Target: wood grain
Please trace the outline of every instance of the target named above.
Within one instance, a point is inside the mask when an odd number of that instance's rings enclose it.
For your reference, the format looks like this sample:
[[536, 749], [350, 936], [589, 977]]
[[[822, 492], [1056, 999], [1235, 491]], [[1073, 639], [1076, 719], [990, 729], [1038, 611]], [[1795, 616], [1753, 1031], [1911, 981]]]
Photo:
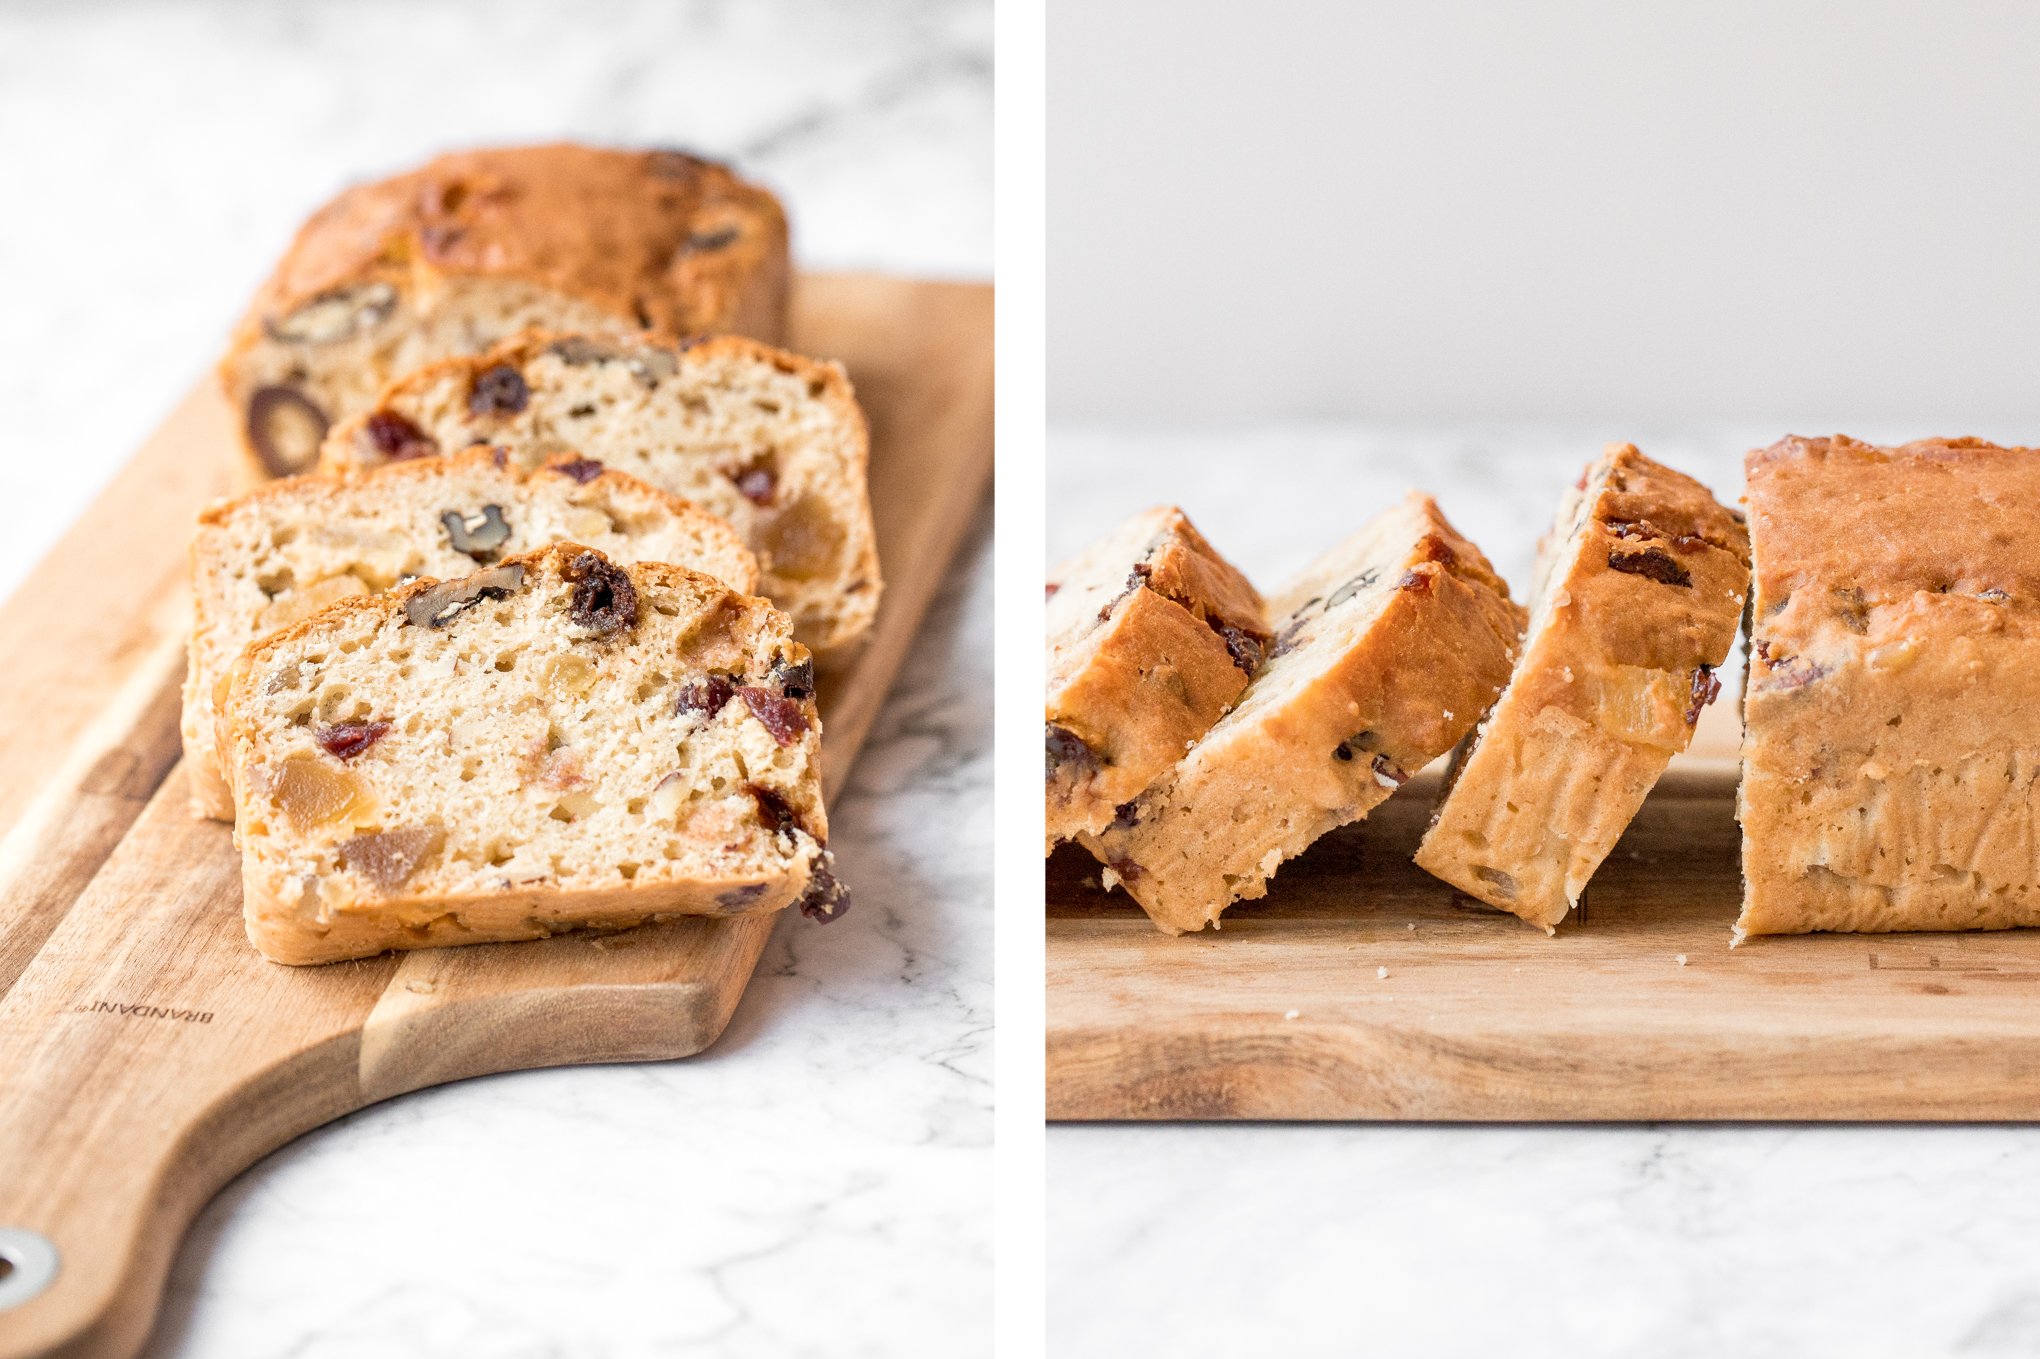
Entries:
[[[30, 1229], [56, 1242], [62, 1267], [48, 1291], [0, 1312], [0, 1356], [127, 1356], [144, 1342], [177, 1241], [196, 1210], [232, 1175], [292, 1137], [363, 1105], [442, 1081], [528, 1066], [682, 1057], [710, 1044], [731, 1018], [774, 920], [681, 921], [618, 934], [422, 952], [300, 970], [268, 964], [247, 944], [240, 920], [239, 867], [226, 828], [188, 816], [178, 757], [176, 687], [182, 677], [183, 555], [194, 510], [226, 485], [230, 465], [227, 414], [208, 386], [180, 407], [0, 614], [0, 829], [0, 1229]], [[888, 589], [872, 639], [852, 664], [821, 677], [826, 787], [837, 792], [988, 485], [991, 453], [991, 289], [851, 276], [806, 276], [795, 291], [795, 344], [846, 363], [873, 420], [873, 500]], [[108, 570], [110, 543], [130, 571]]]
[[1988, 1120], [2040, 1118], [2040, 933], [1772, 937], [1729, 948], [1740, 895], [1731, 709], [1652, 797], [1589, 888], [1586, 913], [1550, 938], [1428, 877], [1409, 861], [1437, 791], [1435, 772], [1413, 782], [1363, 824], [1335, 833], [1281, 870], [1266, 901], [1233, 907], [1218, 934], [1164, 938], [1123, 895], [1104, 895], [1088, 855], [1063, 848], [1048, 871], [1048, 1106], [1053, 1119], [1288, 1119], [1589, 1120], [1638, 1119]]

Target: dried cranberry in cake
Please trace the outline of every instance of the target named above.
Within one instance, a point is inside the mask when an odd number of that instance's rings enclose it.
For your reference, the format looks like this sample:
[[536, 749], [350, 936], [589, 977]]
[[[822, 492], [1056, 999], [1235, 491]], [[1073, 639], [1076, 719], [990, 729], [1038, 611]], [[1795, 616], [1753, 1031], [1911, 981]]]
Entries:
[[1691, 683], [1691, 702], [1686, 711], [1685, 720], [1689, 726], [1696, 725], [1703, 709], [1718, 697], [1721, 687], [1713, 665], [1703, 664], [1693, 669]]
[[522, 374], [509, 364], [497, 364], [482, 371], [475, 379], [468, 398], [468, 409], [477, 416], [496, 416], [517, 414], [525, 409], [529, 400], [529, 388]]
[[570, 459], [553, 461], [550, 465], [552, 471], [570, 478], [579, 484], [587, 485], [605, 472], [604, 464], [599, 461], [579, 456]]
[[833, 854], [825, 853], [815, 866], [810, 879], [810, 884], [800, 903], [800, 910], [803, 916], [824, 924], [840, 917], [851, 907], [851, 898], [848, 891], [835, 875]]
[[757, 817], [767, 830], [776, 833], [801, 830], [801, 819], [789, 801], [776, 790], [754, 783], [747, 786], [755, 803]]
[[567, 561], [564, 573], [573, 584], [570, 614], [574, 622], [596, 636], [608, 636], [635, 625], [639, 616], [639, 601], [628, 574], [596, 552], [581, 552]]
[[390, 732], [391, 724], [386, 721], [342, 722], [320, 728], [315, 735], [316, 743], [327, 753], [345, 762], [363, 753]]
[[814, 696], [815, 674], [812, 658], [805, 658], [796, 663], [790, 663], [783, 657], [775, 661], [771, 674], [772, 682], [784, 696], [796, 700], [809, 698]]
[[676, 703], [676, 711], [683, 713], [698, 713], [711, 718], [718, 714], [735, 695], [736, 688], [730, 676], [714, 673], [681, 686]]
[[1639, 575], [1666, 585], [1690, 588], [1692, 583], [1689, 571], [1661, 548], [1653, 545], [1637, 551], [1616, 550], [1610, 553], [1607, 562], [1608, 567], [1615, 571]]
[[1086, 743], [1068, 729], [1050, 722], [1046, 727], [1046, 752], [1047, 774], [1050, 779], [1080, 776], [1095, 770], [1098, 766], [1096, 755]]
[[437, 455], [440, 451], [438, 444], [412, 421], [399, 413], [379, 409], [368, 416], [363, 426], [364, 435], [377, 456], [382, 460], [392, 462]]
[[737, 692], [756, 719], [767, 728], [779, 745], [790, 745], [809, 729], [807, 712], [801, 703], [761, 687], [746, 685], [738, 688]]

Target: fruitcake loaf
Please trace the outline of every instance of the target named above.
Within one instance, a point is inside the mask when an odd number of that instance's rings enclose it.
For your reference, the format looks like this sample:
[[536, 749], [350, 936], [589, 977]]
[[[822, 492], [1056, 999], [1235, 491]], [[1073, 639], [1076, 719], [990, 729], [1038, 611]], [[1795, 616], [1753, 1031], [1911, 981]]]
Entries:
[[1982, 929], [2040, 924], [2040, 786], [2040, 709], [2028, 691], [2040, 673], [2040, 450], [1937, 438], [1888, 449], [1839, 438], [1787, 438], [1746, 460], [1754, 581], [1740, 799], [1745, 889], [1737, 936], [1803, 932]]
[[1102, 831], [1122, 805], [1175, 764], [1245, 688], [1270, 639], [1261, 598], [1248, 581], [1216, 552], [1178, 508], [1162, 507], [1134, 516], [1055, 571], [1047, 585], [1048, 678], [1046, 708], [1047, 848], [1081, 833]]
[[344, 597], [384, 592], [411, 578], [456, 576], [487, 563], [567, 539], [598, 548], [618, 562], [657, 560], [696, 568], [747, 594], [755, 588], [756, 562], [731, 528], [709, 512], [586, 458], [562, 454], [533, 470], [516, 466], [498, 451], [478, 446], [448, 458], [420, 460], [353, 477], [303, 476], [268, 485], [202, 512], [190, 551], [194, 618], [183, 697], [182, 732], [194, 814], [231, 820], [233, 803], [215, 750], [215, 688], [245, 645]]
[[704, 574], [660, 562], [620, 567], [595, 550], [569, 543], [510, 558], [451, 581], [419, 580], [383, 596], [353, 597], [254, 644], [234, 663], [218, 724], [234, 791], [248, 935], [275, 962], [317, 963], [407, 948], [534, 938], [580, 927], [616, 928], [674, 916], [770, 912], [794, 903], [825, 919], [845, 905], [826, 846], [811, 662], [779, 611]]
[[449, 359], [408, 375], [383, 392], [374, 409], [334, 429], [321, 455], [323, 470], [378, 466], [484, 441], [507, 449], [520, 461], [535, 462], [554, 450], [570, 447], [696, 502], [731, 521], [760, 558], [762, 592], [793, 616], [798, 637], [819, 654], [845, 651], [862, 638], [874, 618], [881, 586], [867, 487], [867, 425], [843, 370], [735, 336], [676, 346], [530, 332], [478, 356]]
[[1192, 747], [1180, 763], [1133, 801], [1101, 832], [1080, 838], [1107, 867], [1107, 882], [1123, 886], [1168, 934], [1202, 929], [1235, 900], [1259, 898], [1279, 865], [1334, 828], [1361, 819], [1414, 772], [1454, 747], [1501, 692], [1509, 673], [1524, 615], [1479, 550], [1451, 527], [1428, 496], [1415, 493], [1322, 557], [1269, 603], [1277, 631], [1268, 656], [1236, 704]]
[[1444, 797], [1414, 859], [1418, 865], [1462, 891], [1550, 931], [1569, 912], [1673, 755], [1687, 746], [1702, 708], [1719, 693], [1715, 671], [1727, 657], [1739, 625], [1749, 574], [1748, 535], [1739, 514], [1719, 504], [1704, 486], [1623, 444], [1610, 446], [1569, 493], [1540, 552], [1527, 637], [1507, 688], [1457, 760]]
[[673, 338], [725, 330], [777, 342], [783, 335], [788, 272], [786, 220], [774, 197], [718, 164], [676, 151], [617, 150], [565, 144], [474, 150], [444, 155], [413, 171], [348, 189], [309, 218], [231, 337], [219, 372], [253, 473], [260, 478], [308, 470], [327, 426], [369, 406], [387, 381], [429, 360], [478, 350], [531, 325], [619, 334], [646, 331]]

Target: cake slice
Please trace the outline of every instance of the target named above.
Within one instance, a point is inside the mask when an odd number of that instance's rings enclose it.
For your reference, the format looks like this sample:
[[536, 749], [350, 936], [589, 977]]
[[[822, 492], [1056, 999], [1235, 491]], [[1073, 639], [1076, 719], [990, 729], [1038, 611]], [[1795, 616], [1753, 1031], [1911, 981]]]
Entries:
[[1461, 891], [1549, 930], [1567, 915], [1673, 755], [1685, 748], [1702, 709], [1720, 690], [1715, 673], [1733, 645], [1749, 577], [1749, 538], [1739, 515], [1717, 503], [1705, 487], [1622, 444], [1610, 446], [1566, 498], [1539, 555], [1528, 636], [1508, 687], [1457, 763], [1437, 815], [1414, 857], [1417, 864]]
[[1260, 898], [1277, 867], [1337, 826], [1360, 820], [1413, 773], [1450, 749], [1472, 728], [1507, 680], [1524, 616], [1479, 550], [1450, 526], [1429, 497], [1416, 492], [1321, 558], [1269, 603], [1277, 632], [1268, 656], [1239, 700], [1182, 759], [1102, 830], [1081, 839], [1162, 930], [1171, 934], [1202, 929], [1235, 900]]
[[1057, 569], [1047, 585], [1048, 677], [1046, 709], [1047, 846], [1106, 827], [1116, 810], [1172, 766], [1237, 697], [1261, 662], [1269, 636], [1261, 598], [1243, 576], [1216, 553], [1178, 508], [1162, 507], [1137, 515]]
[[1747, 456], [1747, 495], [1755, 570], [1740, 801], [1745, 891], [1736, 937], [1796, 932], [1990, 929], [2040, 924], [2040, 709], [2031, 691], [2040, 670], [2040, 450], [1999, 447], [1976, 440], [1927, 440], [1889, 449], [1839, 438], [1789, 438]]
[[220, 368], [221, 383], [239, 424], [247, 467], [258, 478], [308, 471], [328, 426], [370, 407], [385, 383], [428, 361], [482, 349], [529, 326], [676, 337], [729, 331], [776, 342], [784, 329], [788, 273], [786, 218], [773, 195], [714, 162], [673, 150], [630, 150], [561, 144], [485, 148], [445, 154], [412, 171], [346, 189], [307, 220], [238, 325]]
[[702, 505], [732, 523], [759, 557], [762, 591], [793, 617], [798, 637], [818, 653], [843, 652], [863, 637], [874, 617], [882, 587], [867, 489], [867, 425], [842, 369], [733, 336], [679, 346], [530, 333], [474, 357], [450, 359], [411, 373], [384, 390], [375, 409], [334, 429], [321, 452], [322, 471], [371, 467], [484, 442], [507, 449], [526, 466], [571, 448]]
[[383, 592], [412, 577], [462, 575], [481, 565], [567, 539], [593, 546], [619, 561], [662, 560], [704, 571], [744, 594], [756, 589], [756, 562], [729, 525], [702, 509], [586, 458], [563, 454], [532, 470], [513, 465], [499, 451], [474, 447], [449, 458], [411, 461], [355, 477], [307, 476], [276, 482], [202, 512], [190, 551], [194, 616], [183, 695], [182, 732], [194, 814], [231, 820], [234, 806], [217, 757], [214, 690], [245, 645], [344, 597]]
[[825, 919], [845, 901], [833, 875], [820, 789], [812, 665], [779, 611], [704, 574], [657, 562], [624, 567], [579, 544], [557, 544], [449, 581], [421, 579], [383, 596], [349, 598], [246, 649], [227, 683], [218, 729], [235, 797], [248, 935], [269, 959], [299, 965], [401, 949], [534, 938], [580, 927], [617, 928], [674, 916], [770, 912], [794, 903]]

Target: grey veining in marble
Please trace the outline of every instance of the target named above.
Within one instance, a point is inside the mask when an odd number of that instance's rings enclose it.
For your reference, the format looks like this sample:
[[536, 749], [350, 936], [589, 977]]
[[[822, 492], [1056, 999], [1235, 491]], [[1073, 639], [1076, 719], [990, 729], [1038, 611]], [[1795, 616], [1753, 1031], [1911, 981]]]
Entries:
[[[783, 920], [728, 1034], [689, 1062], [519, 1073], [406, 1096], [303, 1138], [228, 1186], [179, 1253], [152, 1359], [713, 1355], [967, 1355], [987, 1352], [991, 1290], [990, 570], [988, 515], [942, 596], [832, 816], [832, 843], [859, 904], [838, 924]], [[983, 0], [732, 0], [458, 3], [73, 0], [0, 9], [0, 437], [0, 591], [13, 585], [213, 359], [229, 325], [302, 216], [340, 185], [463, 143], [559, 137], [684, 145], [732, 157], [787, 198], [802, 264], [977, 278], [990, 275], [991, 11]]]
[[[2025, 1355], [2040, 1352], [2040, 1283], [2030, 1244], [2040, 1227], [2040, 1131], [2029, 1127], [1811, 1126], [1088, 1125], [1051, 1127], [1048, 1139], [1049, 1349], [1061, 1359], [1164, 1353], [1184, 1359], [1235, 1355], [1605, 1357]], [[1050, 430], [1050, 556], [1068, 552], [1124, 514], [1158, 499], [1180, 501], [1218, 547], [1270, 587], [1409, 486], [1427, 487], [1519, 590], [1525, 589], [1536, 540], [1578, 469], [1607, 439], [1626, 438], [1733, 499], [1741, 493], [1740, 453], [1784, 432], [1757, 428], [1641, 430], [1583, 424], [1569, 428], [1422, 428], [1297, 424], [1194, 431], [1062, 427]], [[1887, 441], [1936, 431], [1863, 427], [1849, 432]]]

